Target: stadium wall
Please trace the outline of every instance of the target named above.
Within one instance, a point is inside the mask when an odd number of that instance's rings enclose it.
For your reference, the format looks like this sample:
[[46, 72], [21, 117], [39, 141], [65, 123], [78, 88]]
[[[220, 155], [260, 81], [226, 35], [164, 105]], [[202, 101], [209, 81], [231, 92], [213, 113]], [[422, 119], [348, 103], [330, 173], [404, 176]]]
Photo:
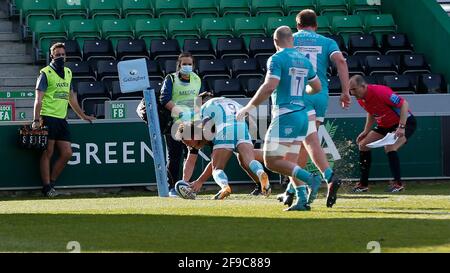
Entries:
[[406, 33], [414, 45], [415, 49], [419, 52], [425, 53], [427, 59], [432, 65], [432, 71], [444, 74], [447, 80], [450, 80], [450, 52], [449, 48], [450, 42], [450, 20], [447, 14], [437, 2], [433, 0], [382, 0], [382, 9], [383, 13], [392, 13], [398, 26], [398, 31]]
[[[97, 121], [93, 124], [88, 124], [78, 121], [70, 121], [72, 135], [74, 155], [58, 182], [58, 186], [72, 188], [134, 186], [145, 186], [151, 184], [155, 185], [155, 178], [147, 127], [141, 122]], [[448, 132], [448, 117], [418, 117], [418, 129], [408, 145], [400, 151], [402, 162], [402, 172], [406, 179], [429, 178], [433, 179], [446, 176], [444, 170], [444, 144], [443, 125]], [[0, 153], [1, 162], [0, 167], [0, 190], [27, 189], [40, 188], [39, 161], [39, 151], [19, 149], [18, 143], [18, 130], [24, 122], [1, 122], [0, 127], [0, 138], [3, 144]], [[360, 132], [364, 125], [365, 119], [361, 117], [354, 118], [333, 118], [327, 119], [324, 126], [319, 130], [319, 134], [330, 161], [342, 177], [355, 179], [359, 176], [358, 163], [358, 154], [355, 139]], [[375, 149], [373, 158], [372, 179], [389, 179], [390, 173], [387, 160], [382, 149]], [[237, 161], [234, 157], [230, 162], [226, 170], [232, 183], [248, 183], [249, 179], [238, 165]], [[206, 151], [204, 156], [197, 165], [194, 177], [197, 177], [207, 164], [210, 151]], [[272, 182], [278, 181], [278, 175], [271, 175]], [[309, 169], [313, 169], [310, 163]]]

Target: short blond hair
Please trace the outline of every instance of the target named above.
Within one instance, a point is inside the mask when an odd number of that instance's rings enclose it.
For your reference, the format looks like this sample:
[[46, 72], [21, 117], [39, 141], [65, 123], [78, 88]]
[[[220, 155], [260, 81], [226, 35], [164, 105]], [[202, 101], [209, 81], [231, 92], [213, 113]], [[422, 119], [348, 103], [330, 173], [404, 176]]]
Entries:
[[53, 55], [54, 50], [58, 49], [59, 48], [63, 48], [65, 51], [65, 44], [60, 42], [53, 44], [50, 49], [50, 51]]

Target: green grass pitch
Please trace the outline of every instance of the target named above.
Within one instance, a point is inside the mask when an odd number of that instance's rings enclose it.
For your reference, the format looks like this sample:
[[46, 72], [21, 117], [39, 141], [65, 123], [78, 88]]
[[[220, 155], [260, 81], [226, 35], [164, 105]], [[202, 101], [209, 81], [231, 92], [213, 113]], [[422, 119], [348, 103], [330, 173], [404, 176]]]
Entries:
[[324, 189], [310, 212], [284, 212], [281, 204], [275, 200], [275, 194], [268, 198], [251, 197], [244, 193], [234, 194], [224, 201], [207, 200], [212, 194], [199, 195], [199, 200], [185, 200], [177, 198], [158, 198], [151, 194], [134, 194], [128, 195], [114, 194], [103, 196], [79, 196], [63, 197], [51, 200], [40, 198], [0, 198], [0, 252], [67, 252], [66, 246], [69, 241], [80, 242], [82, 252], [369, 252], [366, 245], [372, 240], [380, 243], [382, 252], [450, 252], [450, 183], [409, 183], [405, 192], [397, 194], [385, 194], [383, 190], [384, 184], [372, 188], [371, 193], [356, 195], [342, 192], [335, 207], [331, 209], [325, 207]]

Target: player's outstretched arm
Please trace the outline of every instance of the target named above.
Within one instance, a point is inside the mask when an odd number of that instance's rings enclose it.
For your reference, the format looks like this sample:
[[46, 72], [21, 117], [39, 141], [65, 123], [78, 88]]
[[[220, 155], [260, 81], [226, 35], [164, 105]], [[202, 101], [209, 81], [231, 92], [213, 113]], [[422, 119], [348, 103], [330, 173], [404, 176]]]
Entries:
[[191, 184], [191, 188], [192, 188], [194, 192], [199, 192], [202, 186], [212, 175], [212, 162], [209, 162], [202, 174], [200, 175], [198, 179]]
[[188, 181], [191, 179], [193, 172], [195, 168], [196, 163], [198, 156], [197, 154], [194, 154], [189, 151], [187, 158], [184, 164], [183, 171], [183, 179], [184, 181]]

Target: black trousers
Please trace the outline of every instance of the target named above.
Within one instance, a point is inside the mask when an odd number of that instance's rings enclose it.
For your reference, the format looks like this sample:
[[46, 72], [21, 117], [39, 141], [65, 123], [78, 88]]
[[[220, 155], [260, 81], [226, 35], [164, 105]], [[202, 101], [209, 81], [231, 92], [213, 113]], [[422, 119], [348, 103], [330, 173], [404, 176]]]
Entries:
[[172, 189], [177, 181], [181, 180], [182, 176], [181, 172], [182, 164], [187, 155], [187, 147], [180, 141], [174, 140], [170, 134], [165, 134], [165, 138], [167, 149], [167, 153], [168, 157], [167, 166], [168, 177], [169, 189]]

